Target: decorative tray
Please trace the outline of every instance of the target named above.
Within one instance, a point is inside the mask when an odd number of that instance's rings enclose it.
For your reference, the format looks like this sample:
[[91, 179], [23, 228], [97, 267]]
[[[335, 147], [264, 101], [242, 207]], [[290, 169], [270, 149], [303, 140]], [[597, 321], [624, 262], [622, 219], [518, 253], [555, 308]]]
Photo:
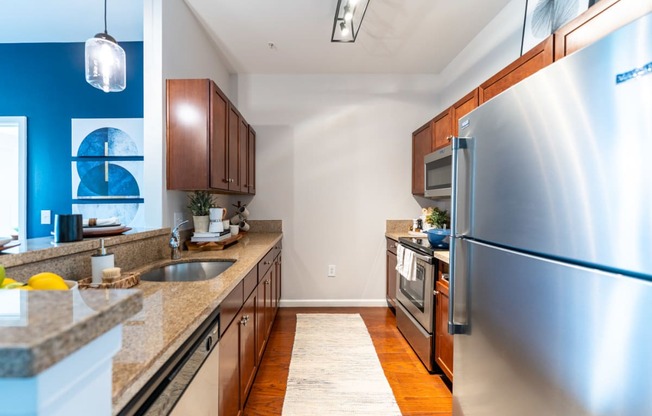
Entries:
[[211, 251], [222, 250], [231, 245], [235, 243], [243, 237], [242, 231], [238, 234], [222, 241], [216, 242], [196, 242], [186, 241], [186, 246], [189, 251]]
[[122, 226], [120, 227], [105, 227], [83, 228], [83, 237], [97, 237], [118, 235], [131, 230], [131, 227]]
[[92, 278], [90, 277], [85, 278], [78, 281], [78, 285], [79, 289], [124, 289], [132, 287], [136, 285], [140, 282], [140, 274], [136, 273], [123, 273], [120, 278], [113, 282], [109, 283], [104, 283], [92, 284]]
[[16, 247], [20, 245], [20, 242], [15, 240], [0, 246], [0, 252], [2, 251]]

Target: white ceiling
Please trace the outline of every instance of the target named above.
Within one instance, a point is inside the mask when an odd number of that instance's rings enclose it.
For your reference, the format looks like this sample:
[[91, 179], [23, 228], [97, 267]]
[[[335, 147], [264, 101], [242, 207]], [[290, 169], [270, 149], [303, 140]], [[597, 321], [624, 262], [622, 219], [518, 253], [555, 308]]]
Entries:
[[[294, 0], [284, 1], [258, 0], [185, 0], [229, 61], [227, 66], [234, 72], [243, 73], [439, 73], [464, 47], [510, 0], [371, 0], [356, 42], [352, 44], [331, 43], [330, 39], [337, 0]], [[22, 0], [2, 2], [0, 8], [0, 42], [80, 42], [103, 30], [103, 0]], [[143, 40], [143, 2], [136, 0], [109, 0], [108, 5], [108, 32], [119, 41]], [[274, 48], [267, 46], [271, 42]]]

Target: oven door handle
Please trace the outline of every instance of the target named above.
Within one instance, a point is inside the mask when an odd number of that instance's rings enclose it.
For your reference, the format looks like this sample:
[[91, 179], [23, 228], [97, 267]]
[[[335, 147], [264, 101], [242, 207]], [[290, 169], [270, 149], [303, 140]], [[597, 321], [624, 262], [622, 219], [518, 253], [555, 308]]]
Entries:
[[413, 252], [414, 257], [418, 259], [428, 263], [429, 264], [434, 264], [434, 257], [426, 256], [420, 254], [408, 247], [408, 246], [401, 244], [405, 250], [409, 250]]

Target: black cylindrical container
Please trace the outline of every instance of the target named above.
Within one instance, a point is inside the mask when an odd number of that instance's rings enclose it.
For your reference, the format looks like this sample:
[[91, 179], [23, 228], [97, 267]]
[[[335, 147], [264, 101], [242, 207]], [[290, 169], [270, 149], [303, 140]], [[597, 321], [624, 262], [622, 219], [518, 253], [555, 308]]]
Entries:
[[79, 241], [83, 239], [83, 220], [81, 214], [56, 214], [54, 221], [54, 243]]

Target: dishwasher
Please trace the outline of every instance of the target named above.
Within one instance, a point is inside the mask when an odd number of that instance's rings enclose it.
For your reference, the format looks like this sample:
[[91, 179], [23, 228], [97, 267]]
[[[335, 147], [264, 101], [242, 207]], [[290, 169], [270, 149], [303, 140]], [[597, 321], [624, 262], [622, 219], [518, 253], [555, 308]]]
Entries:
[[218, 414], [219, 348], [220, 318], [219, 309], [207, 318], [204, 322], [182, 346], [162, 367], [155, 375], [124, 408], [119, 414], [121, 416], [140, 415], [203, 416], [213, 416]]

